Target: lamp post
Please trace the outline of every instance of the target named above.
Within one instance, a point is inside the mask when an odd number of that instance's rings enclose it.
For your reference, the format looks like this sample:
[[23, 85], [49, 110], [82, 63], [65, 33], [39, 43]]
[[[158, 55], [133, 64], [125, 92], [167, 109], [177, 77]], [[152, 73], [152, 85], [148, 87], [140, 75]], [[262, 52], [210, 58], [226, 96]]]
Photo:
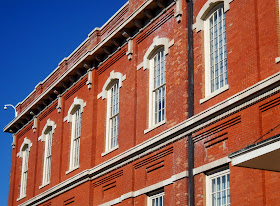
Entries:
[[17, 116], [17, 112], [15, 107], [11, 104], [7, 104], [5, 105], [4, 106], [4, 110], [7, 110], [8, 105], [9, 106], [13, 108], [15, 112], [15, 118]]

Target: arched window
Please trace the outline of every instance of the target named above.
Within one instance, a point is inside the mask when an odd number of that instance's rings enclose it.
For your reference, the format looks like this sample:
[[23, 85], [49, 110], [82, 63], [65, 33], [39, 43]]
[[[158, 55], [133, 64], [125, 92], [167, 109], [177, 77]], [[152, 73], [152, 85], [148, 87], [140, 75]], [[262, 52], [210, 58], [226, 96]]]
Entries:
[[221, 4], [213, 8], [210, 14], [206, 20], [206, 27], [207, 31], [205, 31], [205, 39], [208, 43], [208, 45], [205, 49], [205, 57], [207, 58], [206, 63], [207, 63], [206, 68], [210, 75], [208, 74], [210, 79], [207, 79], [208, 87], [208, 92], [212, 93], [228, 84], [227, 79], [227, 52], [226, 29], [226, 19], [223, 4]]
[[234, 0], [208, 0], [203, 6], [198, 14], [196, 18], [196, 23], [192, 26], [198, 32], [204, 29], [204, 40], [205, 62], [205, 98], [200, 100], [200, 104], [219, 94], [229, 88], [228, 81], [227, 51], [226, 24], [226, 13], [230, 8], [230, 3]]
[[167, 38], [162, 38], [156, 37], [146, 52], [144, 56], [143, 62], [138, 66], [138, 70], [143, 67], [143, 70], [149, 69], [149, 117], [148, 128], [143, 132], [145, 133], [150, 131], [156, 127], [160, 126], [166, 122], [166, 57], [169, 53], [169, 48], [174, 44], [174, 40], [171, 41]]
[[56, 127], [55, 123], [52, 121], [51, 121], [48, 119], [46, 124], [44, 128], [43, 129], [42, 135], [39, 138], [40, 141], [44, 141], [45, 143], [44, 160], [43, 171], [42, 184], [40, 187], [40, 188], [50, 183], [51, 175], [51, 166], [52, 148], [52, 144], [53, 134]]
[[24, 141], [21, 146], [20, 149], [19, 153], [16, 155], [21, 158], [22, 158], [22, 164], [21, 175], [20, 188], [20, 192], [19, 199], [26, 197], [27, 184], [28, 170], [28, 165], [29, 155], [30, 149], [32, 145], [31, 141], [29, 139], [25, 138]]
[[72, 122], [71, 130], [71, 134], [70, 153], [69, 170], [65, 173], [68, 173], [78, 168], [79, 168], [80, 148], [81, 128], [81, 114], [83, 113], [83, 109], [86, 105], [86, 103], [81, 99], [75, 98], [73, 103], [70, 108], [68, 112], [68, 114], [64, 119], [64, 121], [71, 122]]
[[164, 52], [164, 48], [160, 46], [160, 48], [156, 50], [150, 59], [150, 83], [151, 83], [150, 87], [152, 87], [150, 93], [151, 91], [152, 106], [151, 110], [153, 115], [152, 120], [152, 124], [155, 125], [164, 121], [165, 120], [166, 100], [166, 64]]
[[105, 148], [105, 152], [101, 155], [104, 155], [118, 148], [119, 142], [119, 97], [120, 89], [122, 85], [122, 81], [126, 80], [126, 76], [121, 74], [122, 73], [111, 71], [110, 76], [106, 81], [103, 87], [102, 91], [98, 96], [97, 98], [103, 97], [101, 98], [103, 99], [107, 98], [106, 122], [106, 127]]

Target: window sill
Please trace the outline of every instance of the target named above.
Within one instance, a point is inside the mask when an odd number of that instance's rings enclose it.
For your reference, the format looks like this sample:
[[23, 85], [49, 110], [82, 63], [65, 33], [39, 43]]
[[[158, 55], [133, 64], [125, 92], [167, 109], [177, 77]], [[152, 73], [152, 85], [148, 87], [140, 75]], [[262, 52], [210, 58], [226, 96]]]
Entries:
[[39, 185], [39, 189], [41, 189], [46, 186], [50, 184], [50, 182], [47, 183], [40, 186]]
[[17, 198], [17, 201], [19, 201], [26, 197], [26, 194], [25, 196]]
[[223, 87], [215, 91], [206, 97], [200, 100], [200, 104], [201, 104], [209, 100], [223, 92], [229, 89], [229, 85], [228, 84]]
[[144, 129], [144, 134], [145, 134], [149, 132], [162, 125], [166, 123], [166, 118], [165, 120], [159, 123], [157, 123], [157, 124], [152, 126], [152, 127], [145, 130]]
[[276, 64], [280, 62], [280, 57], [276, 57], [278, 58], [275, 58], [275, 62]]
[[78, 169], [80, 167], [78, 166], [73, 168], [72, 168], [67, 171], [66, 170], [66, 175]]
[[118, 146], [115, 147], [101, 154], [102, 157], [118, 149], [120, 147]]

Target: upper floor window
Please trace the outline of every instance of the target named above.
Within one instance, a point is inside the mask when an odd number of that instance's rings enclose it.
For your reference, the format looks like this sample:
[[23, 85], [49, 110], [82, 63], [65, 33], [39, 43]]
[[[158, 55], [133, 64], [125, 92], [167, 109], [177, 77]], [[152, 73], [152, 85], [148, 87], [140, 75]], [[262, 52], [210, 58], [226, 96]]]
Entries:
[[196, 21], [193, 27], [198, 32], [204, 29], [204, 40], [205, 62], [205, 98], [200, 100], [200, 103], [204, 102], [226, 90], [229, 88], [228, 81], [227, 51], [226, 18], [226, 13], [230, 8], [230, 3], [234, 0], [207, 0], [199, 12], [196, 18]]
[[162, 38], [156, 37], [144, 55], [143, 62], [136, 67], [139, 69], [143, 67], [143, 70], [149, 69], [149, 98], [148, 129], [145, 130], [144, 133], [148, 132], [157, 127], [165, 123], [166, 121], [166, 57], [169, 53], [169, 48], [174, 45], [174, 40], [171, 41], [167, 38]]
[[113, 149], [118, 146], [118, 140], [119, 120], [119, 84], [118, 80], [114, 82], [108, 90], [107, 110], [108, 113], [107, 124], [107, 150], [109, 150]]
[[71, 131], [70, 149], [69, 166], [69, 170], [66, 172], [68, 173], [75, 169], [79, 168], [80, 150], [81, 129], [81, 114], [83, 113], [83, 109], [86, 105], [86, 101], [85, 103], [82, 99], [75, 98], [73, 103], [70, 108], [68, 112], [68, 114], [64, 119], [64, 121], [72, 122]]
[[206, 71], [210, 73], [208, 81], [208, 87], [210, 88], [210, 92], [212, 93], [228, 84], [227, 79], [227, 53], [226, 30], [226, 19], [224, 9], [222, 4], [217, 7], [215, 7], [211, 14], [206, 21], [206, 25], [207, 32], [205, 32], [205, 40], [210, 48], [206, 47], [206, 56], [207, 60]]
[[20, 149], [19, 153], [16, 155], [19, 156], [21, 159], [22, 157], [21, 175], [20, 188], [20, 192], [19, 199], [26, 197], [27, 185], [28, 171], [28, 167], [29, 155], [30, 149], [32, 145], [31, 141], [26, 138], [25, 137], [24, 141], [21, 146]]
[[75, 168], [79, 167], [79, 162], [80, 146], [81, 128], [81, 110], [80, 106], [76, 106], [75, 110], [72, 115], [73, 115], [72, 128], [71, 142], [70, 161], [70, 168]]
[[153, 125], [155, 125], [165, 120], [166, 100], [166, 76], [165, 57], [163, 48], [160, 48], [160, 49], [156, 51], [154, 55], [151, 59], [151, 69], [150, 73], [151, 75], [150, 77], [153, 83], [152, 84], [152, 108], [153, 120], [152, 118]]
[[216, 205], [225, 206], [230, 206], [230, 178], [229, 171], [228, 169], [223, 171], [212, 174], [208, 176], [207, 177], [207, 205], [210, 206], [218, 206]]
[[48, 118], [47, 123], [43, 129], [42, 135], [38, 139], [45, 142], [44, 160], [43, 171], [42, 186], [39, 187], [42, 187], [50, 183], [51, 175], [51, 166], [52, 148], [52, 142], [54, 130], [56, 127], [55, 123], [52, 120], [51, 122]]
[[119, 144], [119, 101], [120, 89], [122, 86], [122, 81], [126, 80], [126, 75], [122, 75], [121, 73], [117, 72], [111, 71], [110, 75], [106, 81], [102, 89], [102, 92], [97, 95], [98, 100], [101, 96], [103, 100], [104, 99], [107, 98], [106, 124], [105, 150], [105, 152], [101, 155], [104, 155], [118, 148]]

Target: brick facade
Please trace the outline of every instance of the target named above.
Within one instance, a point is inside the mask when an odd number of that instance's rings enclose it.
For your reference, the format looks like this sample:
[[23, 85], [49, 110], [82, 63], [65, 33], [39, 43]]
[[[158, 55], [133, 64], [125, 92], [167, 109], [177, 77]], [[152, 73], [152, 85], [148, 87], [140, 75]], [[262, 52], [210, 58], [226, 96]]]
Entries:
[[[236, 0], [193, 0], [194, 12], [194, 116], [188, 119], [188, 71], [187, 2], [183, 0], [142, 1], [130, 0], [100, 29], [95, 29], [78, 49], [60, 63], [59, 67], [22, 102], [17, 105], [18, 115], [4, 130], [15, 134], [15, 147], [12, 152], [9, 205], [38, 205], [43, 206], [70, 205], [131, 205], [144, 206], [154, 191], [164, 191], [164, 205], [188, 205], [188, 147], [187, 136], [191, 133], [194, 143], [194, 181], [195, 205], [213, 205], [208, 202], [207, 178], [212, 174], [224, 168], [228, 168], [230, 175], [230, 205], [277, 205], [280, 200], [279, 172], [232, 166], [229, 155], [254, 143], [257, 139], [264, 140], [280, 134], [280, 111], [280, 74], [277, 59], [279, 55], [279, 2], [275, 0], [266, 0], [265, 4], [259, 0], [240, 1]], [[204, 101], [207, 97], [205, 91], [205, 45], [204, 30], [198, 30], [196, 19], [206, 7], [203, 18], [211, 12], [211, 8], [217, 4], [229, 5], [225, 13], [226, 17], [228, 89]], [[167, 47], [162, 44], [154, 47], [164, 47], [166, 66], [166, 107], [165, 122], [149, 129], [149, 100], [150, 68], [145, 68], [147, 50], [157, 51], [150, 46], [158, 39], [168, 39]], [[110, 151], [105, 151], [106, 137], [107, 98], [102, 97], [111, 84], [110, 76], [115, 73], [121, 74], [119, 93], [119, 108], [118, 147]], [[82, 106], [79, 167], [69, 171], [72, 123], [65, 120], [75, 99], [81, 99], [86, 104]], [[50, 184], [42, 185], [44, 162], [45, 142], [39, 140], [49, 119], [56, 124], [52, 138], [51, 171]], [[22, 159], [18, 156], [25, 138], [32, 142], [29, 154], [26, 196], [20, 199]], [[106, 82], [110, 84], [105, 89]]]

